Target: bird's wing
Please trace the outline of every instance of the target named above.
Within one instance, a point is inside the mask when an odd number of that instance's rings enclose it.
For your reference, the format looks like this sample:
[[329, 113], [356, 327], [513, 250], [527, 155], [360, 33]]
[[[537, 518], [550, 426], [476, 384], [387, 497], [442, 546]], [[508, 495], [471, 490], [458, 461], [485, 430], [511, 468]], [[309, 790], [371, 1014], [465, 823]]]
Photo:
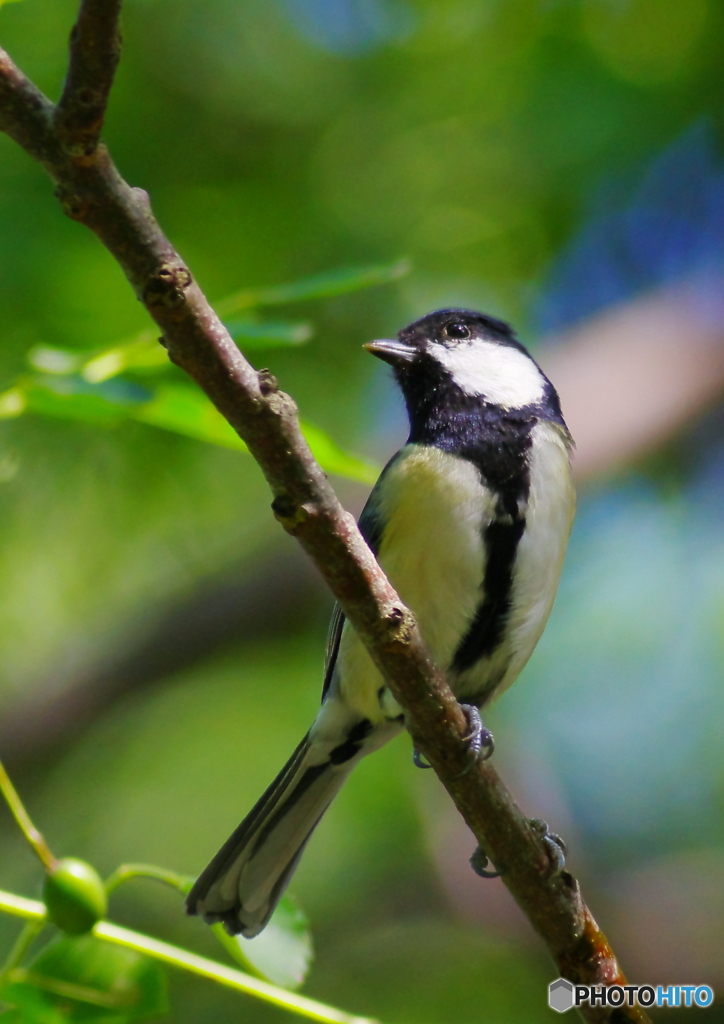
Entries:
[[335, 667], [345, 616], [343, 611], [339, 604], [335, 604], [330, 622], [325, 653], [325, 668], [323, 688], [321, 698], [323, 702], [330, 687]]
[[[378, 507], [377, 500], [378, 489], [383, 478], [393, 463], [401, 453], [397, 452], [389, 461], [383, 470], [367, 500], [360, 517], [358, 525], [363, 536], [375, 556], [378, 552], [382, 536], [383, 526], [379, 519], [377, 512]], [[339, 605], [335, 603], [330, 623], [326, 644], [324, 681], [321, 700], [324, 701], [330, 686], [335, 668], [345, 617], [344, 613]]]

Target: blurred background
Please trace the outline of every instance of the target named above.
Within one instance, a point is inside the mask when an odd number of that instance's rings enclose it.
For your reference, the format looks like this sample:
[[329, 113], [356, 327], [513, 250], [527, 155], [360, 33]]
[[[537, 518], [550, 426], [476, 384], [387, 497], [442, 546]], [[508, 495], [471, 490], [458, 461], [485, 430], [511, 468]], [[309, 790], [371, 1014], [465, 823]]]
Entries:
[[[248, 353], [296, 397], [305, 418], [343, 447], [381, 465], [406, 437], [403, 411], [386, 372], [360, 346], [442, 305], [465, 305], [511, 320], [555, 383], [578, 447], [579, 512], [553, 618], [524, 676], [485, 719], [497, 735], [496, 763], [526, 812], [546, 819], [569, 843], [569, 865], [633, 982], [724, 984], [724, 764], [724, 523], [724, 151], [723, 8], [709, 0], [127, 0], [124, 50], [104, 133], [123, 175], [150, 192], [156, 214], [212, 301], [251, 286], [270, 286], [338, 268], [410, 259], [409, 275], [369, 290], [286, 306], [281, 315], [313, 326], [309, 343]], [[0, 140], [0, 573], [0, 752], [54, 851], [86, 858], [107, 874], [121, 861], [151, 861], [190, 875], [200, 870], [287, 758], [316, 711], [330, 597], [273, 519], [262, 477], [247, 455], [127, 418], [64, 415], [52, 402], [18, 403], [13, 396], [30, 372], [63, 370], [57, 350], [90, 356], [149, 327], [122, 274], [90, 233], [63, 218], [43, 171], [3, 136]], [[556, 970], [500, 882], [478, 880], [466, 864], [474, 845], [433, 775], [413, 769], [409, 742], [401, 738], [360, 767], [315, 834], [291, 888], [311, 919], [317, 954], [305, 993], [394, 1024], [550, 1021], [544, 997]], [[59, 96], [74, 0], [25, 0], [0, 9], [1, 43], [51, 97]], [[177, 895], [138, 881], [113, 896], [112, 918], [217, 957], [221, 949], [198, 921], [183, 918]], [[288, 1016], [205, 982], [172, 977], [172, 1018], [180, 1024], [247, 1019], [275, 1024]], [[39, 889], [38, 867], [0, 807], [0, 886], [33, 896]], [[359, 512], [369, 488], [348, 475], [333, 477], [346, 506]], [[18, 930], [15, 922], [0, 916], [0, 956]], [[149, 378], [132, 368], [115, 383], [143, 388]], [[685, 1010], [659, 1013], [677, 1022]]]

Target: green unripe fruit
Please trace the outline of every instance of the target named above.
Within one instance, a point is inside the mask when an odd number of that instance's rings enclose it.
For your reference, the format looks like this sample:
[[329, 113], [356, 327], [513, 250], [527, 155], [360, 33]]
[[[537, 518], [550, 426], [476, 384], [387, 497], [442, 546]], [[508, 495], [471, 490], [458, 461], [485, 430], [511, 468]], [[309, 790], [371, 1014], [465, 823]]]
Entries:
[[65, 858], [57, 862], [53, 870], [46, 875], [43, 890], [43, 899], [47, 909], [48, 919], [68, 935], [79, 935], [90, 931], [96, 923], [107, 914], [107, 897], [101, 878], [92, 866], [85, 862], [74, 858]]

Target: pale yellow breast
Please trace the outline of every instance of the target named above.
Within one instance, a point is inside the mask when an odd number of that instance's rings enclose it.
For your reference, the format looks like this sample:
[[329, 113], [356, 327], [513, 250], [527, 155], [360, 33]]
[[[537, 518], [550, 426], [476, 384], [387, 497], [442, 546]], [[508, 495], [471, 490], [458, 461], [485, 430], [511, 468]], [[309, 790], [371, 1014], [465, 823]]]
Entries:
[[509, 627], [511, 661], [501, 691], [513, 682], [529, 659], [545, 627], [555, 599], [575, 510], [575, 495], [570, 468], [570, 451], [564, 435], [556, 425], [541, 421], [533, 430], [530, 457], [530, 490], [526, 514], [526, 528], [519, 544], [515, 566], [512, 594], [513, 601]]
[[[447, 666], [481, 599], [484, 564], [483, 530], [493, 517], [494, 504], [475, 467], [467, 461], [434, 448], [412, 446], [389, 470], [380, 497], [380, 516], [386, 525], [383, 542], [377, 557], [403, 601], [415, 612], [428, 648], [436, 663]], [[341, 642], [339, 661], [341, 685], [345, 698], [369, 718], [380, 714], [374, 707], [382, 680], [352, 630], [346, 629]]]

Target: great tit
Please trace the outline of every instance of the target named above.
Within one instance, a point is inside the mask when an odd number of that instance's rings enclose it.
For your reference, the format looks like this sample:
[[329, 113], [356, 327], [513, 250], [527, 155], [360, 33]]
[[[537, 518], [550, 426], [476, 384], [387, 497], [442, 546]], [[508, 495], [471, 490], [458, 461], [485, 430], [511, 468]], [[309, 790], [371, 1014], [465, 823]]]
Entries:
[[[388, 462], [369, 497], [358, 525], [401, 599], [414, 611], [432, 658], [443, 670], [456, 697], [472, 711], [483, 708], [516, 680], [544, 630], [555, 596], [574, 512], [575, 499], [570, 470], [571, 440], [555, 389], [506, 323], [480, 313], [456, 308], [433, 312], [400, 331], [396, 339], [376, 340], [364, 347], [391, 366], [406, 403], [410, 426], [408, 441]], [[316, 825], [356, 764], [404, 729], [404, 715], [355, 632], [337, 606], [330, 626], [321, 708], [311, 728], [274, 781], [196, 881], [186, 901], [189, 914], [201, 914], [208, 923], [222, 922], [229, 933], [253, 937], [266, 926]], [[477, 747], [491, 740], [477, 728]]]

